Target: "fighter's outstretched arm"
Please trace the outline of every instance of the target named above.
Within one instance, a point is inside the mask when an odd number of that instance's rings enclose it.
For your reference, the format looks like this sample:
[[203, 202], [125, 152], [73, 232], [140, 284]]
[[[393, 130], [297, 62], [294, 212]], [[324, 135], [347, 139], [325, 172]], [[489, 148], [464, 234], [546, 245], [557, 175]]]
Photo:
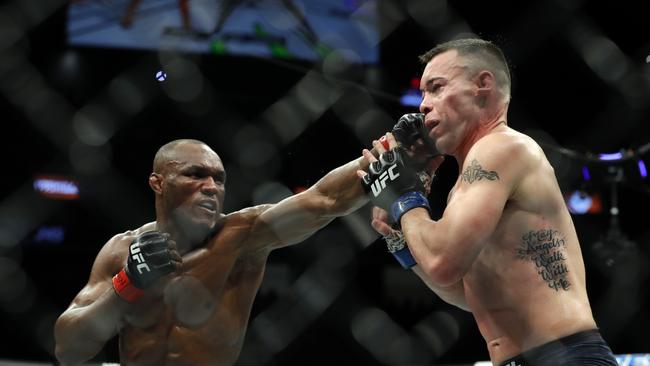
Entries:
[[356, 174], [356, 170], [368, 168], [366, 159], [358, 158], [329, 172], [315, 184], [305, 191], [287, 198], [272, 206], [257, 217], [251, 229], [249, 244], [255, 249], [273, 249], [301, 242], [337, 217], [342, 216], [354, 211], [364, 205], [367, 201], [363, 188]]
[[121, 320], [127, 303], [118, 296], [112, 287], [111, 278], [115, 269], [114, 247], [119, 239], [115, 237], [105, 244], [95, 260], [88, 283], [76, 296], [69, 307], [57, 320], [54, 329], [56, 342], [55, 351], [56, 357], [62, 365], [74, 365], [79, 364], [95, 356], [103, 347], [106, 342], [117, 334], [121, 326]]

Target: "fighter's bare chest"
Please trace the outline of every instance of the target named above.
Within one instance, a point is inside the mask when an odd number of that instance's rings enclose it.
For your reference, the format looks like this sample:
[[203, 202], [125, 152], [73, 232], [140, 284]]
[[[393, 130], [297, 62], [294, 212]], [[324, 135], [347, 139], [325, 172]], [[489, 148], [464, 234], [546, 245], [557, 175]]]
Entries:
[[141, 300], [131, 308], [127, 317], [127, 322], [136, 327], [145, 328], [149, 327], [156, 323], [161, 326], [174, 324], [192, 328], [203, 324], [218, 315], [218, 309], [224, 308], [224, 293], [231, 287], [232, 277], [237, 275], [240, 270], [239, 252], [236, 248], [222, 246], [218, 248], [201, 248], [183, 255], [183, 262], [182, 267], [179, 271], [162, 278], [149, 289]]

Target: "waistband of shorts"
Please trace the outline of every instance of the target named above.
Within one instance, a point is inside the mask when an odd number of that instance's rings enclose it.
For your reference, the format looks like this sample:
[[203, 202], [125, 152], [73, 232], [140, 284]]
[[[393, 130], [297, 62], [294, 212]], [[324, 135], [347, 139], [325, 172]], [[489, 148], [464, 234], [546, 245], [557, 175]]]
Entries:
[[566, 349], [566, 346], [586, 342], [605, 342], [598, 329], [591, 329], [572, 334], [549, 342], [533, 348], [507, 360], [500, 363], [500, 366], [505, 366], [509, 364], [513, 361], [534, 360], [538, 359], [550, 353], [556, 352], [560, 352]]

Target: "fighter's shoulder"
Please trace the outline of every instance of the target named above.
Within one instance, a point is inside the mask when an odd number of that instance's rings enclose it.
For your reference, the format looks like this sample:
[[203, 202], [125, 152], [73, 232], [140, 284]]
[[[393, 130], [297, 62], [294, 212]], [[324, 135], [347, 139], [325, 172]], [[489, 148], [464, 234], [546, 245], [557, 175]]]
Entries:
[[227, 219], [234, 218], [253, 218], [257, 216], [274, 206], [274, 204], [259, 204], [261, 205], [250, 206], [228, 214], [226, 216]]
[[151, 222], [143, 225], [135, 229], [130, 229], [120, 233], [116, 234], [110, 239], [108, 241], [105, 245], [120, 247], [125, 246], [129, 244], [138, 236], [148, 231], [156, 230], [156, 222]]
[[128, 254], [128, 246], [137, 236], [146, 231], [150, 231], [155, 229], [155, 223], [148, 223], [136, 229], [128, 230], [114, 235], [102, 246], [97, 255], [94, 263], [91, 277], [91, 281], [100, 281], [115, 274], [119, 269], [123, 267]]
[[116, 234], [107, 241], [99, 252], [98, 256], [103, 256], [111, 262], [116, 261], [121, 263], [128, 249], [128, 246], [132, 243], [135, 238], [145, 232], [155, 230], [156, 226], [156, 222], [151, 222], [134, 229], [130, 229]]
[[223, 219], [225, 226], [231, 228], [240, 226], [244, 226], [248, 227], [254, 224], [260, 216], [263, 213], [275, 205], [273, 204], [262, 204], [244, 208], [233, 212], [226, 215]]
[[540, 162], [543, 157], [542, 150], [534, 140], [528, 136], [512, 129], [508, 128], [507, 130], [486, 135], [475, 143], [470, 150], [467, 161], [470, 162], [476, 158], [483, 159], [487, 162], [519, 168], [531, 167], [536, 162]]
[[276, 205], [274, 204], [262, 204], [244, 208], [226, 215], [221, 222], [218, 236], [224, 238], [228, 238], [231, 243], [236, 242], [245, 250], [242, 254], [246, 258], [264, 258], [268, 254], [268, 250], [260, 250], [254, 243], [261, 241], [263, 242], [264, 235], [258, 235], [261, 228], [265, 227], [263, 220], [260, 219], [263, 213]]

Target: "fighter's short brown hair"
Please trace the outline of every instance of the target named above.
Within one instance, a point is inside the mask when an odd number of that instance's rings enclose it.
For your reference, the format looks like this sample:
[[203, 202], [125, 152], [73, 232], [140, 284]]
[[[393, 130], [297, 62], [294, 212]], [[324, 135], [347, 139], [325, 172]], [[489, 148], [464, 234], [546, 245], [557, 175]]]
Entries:
[[449, 41], [438, 45], [425, 53], [419, 56], [420, 61], [425, 64], [429, 62], [438, 55], [451, 50], [456, 50], [459, 56], [466, 58], [470, 63], [471, 72], [477, 72], [481, 70], [488, 70], [494, 74], [500, 89], [506, 98], [506, 102], [510, 100], [511, 86], [511, 76], [507, 61], [503, 53], [499, 47], [490, 41], [476, 38], [467, 38]]

